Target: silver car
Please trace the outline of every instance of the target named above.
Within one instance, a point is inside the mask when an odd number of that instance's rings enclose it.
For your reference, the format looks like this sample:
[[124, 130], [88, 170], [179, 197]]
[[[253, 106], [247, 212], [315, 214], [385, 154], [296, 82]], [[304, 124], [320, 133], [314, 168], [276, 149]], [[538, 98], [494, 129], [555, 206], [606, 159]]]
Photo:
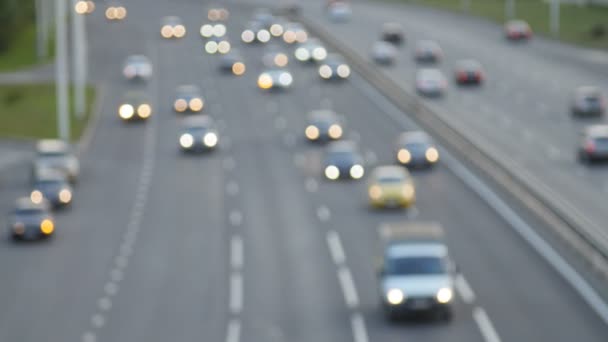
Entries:
[[397, 50], [394, 45], [385, 41], [377, 41], [372, 45], [371, 52], [371, 57], [374, 62], [378, 64], [385, 65], [390, 65], [394, 63], [396, 59], [397, 55]]
[[438, 69], [419, 69], [416, 74], [416, 89], [419, 94], [430, 97], [439, 97], [443, 95], [447, 87], [447, 81], [445, 77], [442, 72]]
[[70, 182], [74, 183], [79, 176], [80, 170], [80, 165], [78, 159], [72, 151], [70, 146], [65, 141], [48, 139], [39, 141], [37, 145], [37, 155], [33, 167], [33, 178], [37, 179], [39, 174], [44, 170], [53, 169], [61, 171], [66, 175]]
[[153, 68], [151, 62], [146, 56], [142, 55], [130, 55], [125, 61], [123, 67], [123, 74], [126, 79], [130, 81], [145, 81], [149, 80], [152, 76], [153, 72]]

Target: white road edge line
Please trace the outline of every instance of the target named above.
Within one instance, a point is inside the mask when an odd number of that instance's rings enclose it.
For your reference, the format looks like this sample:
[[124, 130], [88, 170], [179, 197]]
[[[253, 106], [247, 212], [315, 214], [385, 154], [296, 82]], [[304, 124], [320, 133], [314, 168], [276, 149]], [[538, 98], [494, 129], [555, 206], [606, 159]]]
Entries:
[[346, 259], [343, 247], [339, 236], [337, 232], [333, 231], [328, 231], [326, 237], [328, 246], [333, 260], [336, 265], [340, 266], [344, 265]]
[[466, 279], [462, 274], [460, 274], [455, 278], [455, 282], [454, 284], [457, 291], [459, 295], [463, 300], [464, 302], [468, 304], [472, 304], [475, 300], [476, 297], [472, 289]]
[[[537, 252], [547, 262], [564, 278], [607, 325], [608, 323], [608, 305], [591, 285], [558, 253], [544, 240], [511, 208], [490, 188], [463, 165], [444, 150], [442, 152], [444, 163], [449, 169], [490, 206], [524, 238]], [[419, 127], [391, 102], [370, 85], [355, 76], [351, 84], [368, 96], [373, 102], [381, 108], [383, 112], [397, 122], [407, 126], [417, 128]]]
[[356, 308], [359, 304], [359, 300], [355, 285], [351, 274], [348, 268], [344, 267], [340, 267], [337, 273], [339, 281], [344, 297], [347, 306], [351, 309]]
[[486, 342], [502, 342], [492, 323], [484, 309], [477, 306], [473, 311], [473, 317], [478, 326], [479, 329], [483, 337]]
[[243, 279], [241, 273], [231, 273], [230, 283], [229, 306], [230, 310], [233, 314], [237, 314], [241, 312], [243, 307]]
[[240, 342], [241, 325], [240, 321], [234, 319], [229, 322], [227, 329], [226, 340], [226, 342]]
[[354, 342], [368, 342], [369, 340], [365, 323], [363, 316], [359, 313], [354, 313], [351, 317], [351, 325], [353, 333]]
[[234, 235], [231, 240], [231, 249], [230, 247], [231, 255], [231, 267], [235, 270], [240, 270], [243, 266], [244, 262], [243, 253], [243, 239], [238, 235]]

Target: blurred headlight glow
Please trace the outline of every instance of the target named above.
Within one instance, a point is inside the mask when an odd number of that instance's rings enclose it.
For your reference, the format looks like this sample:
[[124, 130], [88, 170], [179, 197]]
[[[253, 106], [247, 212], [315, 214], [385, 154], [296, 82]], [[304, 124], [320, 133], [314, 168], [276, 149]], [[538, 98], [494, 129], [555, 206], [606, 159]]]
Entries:
[[137, 109], [137, 113], [139, 117], [144, 119], [149, 117], [151, 114], [151, 106], [147, 104], [140, 104]]
[[282, 86], [287, 87], [291, 85], [293, 81], [293, 78], [291, 74], [286, 72], [284, 72], [280, 74], [279, 78], [279, 82]]
[[261, 30], [257, 32], [256, 36], [258, 41], [264, 43], [268, 42], [271, 38], [271, 34], [266, 30]]
[[228, 53], [230, 51], [231, 47], [230, 43], [227, 41], [222, 41], [217, 45], [217, 49], [219, 53], [224, 54]]
[[319, 130], [316, 126], [312, 125], [310, 125], [305, 129], [305, 133], [306, 137], [310, 140], [315, 140], [319, 138]]
[[181, 25], [176, 25], [173, 29], [173, 34], [175, 37], [180, 38], [184, 37], [186, 33], [186, 29], [185, 26]]
[[270, 28], [270, 33], [275, 37], [279, 37], [282, 35], [283, 35], [284, 30], [281, 24], [273, 24]]
[[204, 104], [201, 98], [194, 98], [190, 100], [188, 105], [191, 111], [197, 112], [203, 109]]
[[179, 99], [175, 101], [174, 106], [175, 111], [179, 112], [183, 112], [188, 108], [188, 104], [186, 100], [183, 99]]
[[194, 143], [194, 139], [192, 135], [190, 134], [182, 134], [179, 140], [180, 144], [180, 146], [187, 149], [192, 147]]
[[333, 73], [331, 67], [327, 65], [322, 65], [319, 69], [319, 74], [322, 78], [327, 79], [331, 78], [331, 77]]
[[62, 189], [59, 193], [59, 200], [64, 204], [70, 203], [72, 198], [72, 194], [70, 190], [68, 189]]
[[249, 30], [246, 30], [242, 32], [241, 36], [241, 40], [246, 43], [251, 43], [254, 41], [255, 37], [255, 35], [253, 31]]
[[330, 138], [335, 140], [341, 138], [343, 133], [343, 130], [341, 126], [337, 124], [333, 124], [329, 127], [328, 132], [328, 134]]
[[299, 43], [303, 43], [307, 41], [308, 39], [308, 34], [304, 31], [303, 31], [300, 30], [295, 33], [295, 40]]
[[126, 78], [133, 78], [136, 74], [136, 68], [130, 65], [124, 68], [123, 73]]
[[258, 79], [258, 86], [262, 89], [268, 89], [272, 87], [273, 86], [273, 82], [272, 78], [269, 74], [265, 73], [264, 73], [260, 75]]
[[217, 24], [212, 27], [213, 34], [214, 36], [219, 37], [223, 37], [226, 33], [226, 26], [222, 24]]
[[415, 193], [415, 189], [413, 185], [408, 183], [404, 185], [402, 190], [402, 194], [405, 199], [411, 199], [414, 195]]
[[283, 39], [286, 43], [291, 44], [293, 44], [296, 40], [296, 33], [292, 31], [285, 31], [283, 35]]
[[233, 64], [232, 69], [233, 74], [239, 76], [244, 74], [246, 70], [246, 67], [244, 63], [240, 62], [237, 62]]
[[326, 167], [324, 172], [326, 177], [327, 178], [331, 180], [335, 180], [339, 178], [340, 174], [340, 173], [339, 169], [335, 166], [334, 165], [330, 165]]
[[125, 7], [121, 6], [117, 6], [119, 7], [115, 7], [115, 18], [119, 20], [125, 19], [127, 15], [127, 11]]
[[295, 54], [296, 58], [300, 61], [306, 61], [310, 59], [310, 55], [309, 51], [305, 48], [304, 47], [300, 47], [295, 50]]
[[209, 24], [206, 24], [201, 26], [200, 31], [201, 36], [205, 38], [210, 38], [214, 33], [214, 28], [213, 26]]
[[341, 78], [348, 78], [351, 72], [350, 67], [347, 65], [343, 64], [339, 66], [338, 65], [337, 72], [338, 76], [342, 77]]
[[381, 198], [382, 196], [382, 189], [377, 185], [372, 185], [369, 189], [368, 191], [370, 199], [375, 200], [377, 200]]
[[119, 107], [119, 115], [121, 118], [126, 120], [132, 118], [135, 113], [135, 110], [133, 106], [129, 104], [124, 104]]
[[427, 149], [425, 153], [425, 156], [428, 162], [433, 163], [437, 162], [439, 158], [439, 154], [437, 149], [433, 147], [431, 147]]
[[450, 302], [452, 300], [453, 296], [453, 292], [451, 289], [447, 288], [442, 288], [437, 292], [436, 297], [437, 301], [442, 304], [446, 304]]
[[30, 199], [33, 203], [38, 204], [42, 203], [43, 199], [43, 194], [38, 190], [33, 190], [30, 195]]
[[83, 0], [79, 1], [75, 4], [74, 9], [76, 13], [81, 15], [84, 14], [88, 13], [88, 6], [89, 8], [87, 1], [81, 1]]
[[356, 164], [350, 168], [350, 176], [354, 179], [359, 179], [363, 177], [364, 173], [364, 169], [362, 165]]
[[164, 25], [161, 29], [161, 36], [164, 38], [171, 38], [173, 35], [173, 28], [169, 25]]
[[397, 157], [400, 163], [405, 164], [409, 163], [411, 160], [411, 153], [406, 149], [400, 149], [398, 152], [398, 153]]
[[278, 53], [274, 58], [274, 64], [280, 67], [285, 67], [288, 63], [288, 56], [282, 53]]
[[324, 60], [327, 56], [327, 52], [325, 48], [321, 47], [316, 47], [318, 48], [313, 49], [312, 55], [313, 57], [316, 61], [320, 61]]
[[217, 53], [218, 49], [218, 43], [214, 41], [208, 41], [205, 45], [205, 51], [209, 54], [213, 54]]
[[49, 219], [45, 219], [41, 222], [40, 227], [40, 229], [43, 234], [48, 235], [52, 234], [54, 230], [54, 226], [53, 222]]
[[205, 134], [203, 141], [204, 145], [211, 148], [216, 146], [218, 142], [218, 138], [217, 134], [216, 134], [212, 132]]
[[387, 292], [386, 296], [387, 302], [392, 305], [397, 305], [401, 304], [404, 300], [405, 296], [402, 290], [398, 289], [391, 289]]

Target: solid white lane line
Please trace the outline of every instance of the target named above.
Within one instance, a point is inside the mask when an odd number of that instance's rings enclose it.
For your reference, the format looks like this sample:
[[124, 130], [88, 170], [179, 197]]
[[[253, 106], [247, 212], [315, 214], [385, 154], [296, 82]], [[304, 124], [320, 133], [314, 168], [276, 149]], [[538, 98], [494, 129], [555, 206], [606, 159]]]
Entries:
[[355, 285], [351, 274], [348, 268], [340, 267], [337, 273], [339, 281], [345, 300], [347, 306], [351, 309], [356, 308], [359, 304], [359, 300]]
[[331, 255], [332, 259], [337, 266], [342, 266], [345, 262], [346, 259], [343, 247], [339, 236], [337, 232], [333, 231], [328, 231], [326, 237], [328, 245]]
[[243, 306], [243, 279], [241, 273], [232, 273], [230, 279], [230, 289], [229, 306], [231, 313], [235, 314], [239, 314], [242, 310]]
[[104, 326], [105, 324], [105, 318], [103, 315], [99, 314], [96, 314], [91, 317], [91, 322], [92, 326], [96, 328], [100, 328]]
[[231, 225], [236, 227], [241, 225], [243, 220], [243, 215], [240, 211], [236, 210], [232, 210], [229, 214], [229, 220]]
[[231, 320], [228, 325], [227, 330], [226, 338], [226, 342], [240, 342], [241, 325], [240, 321], [236, 320]]
[[369, 340], [367, 331], [365, 323], [363, 316], [359, 313], [354, 313], [351, 317], [351, 325], [353, 333], [354, 342], [368, 342]]
[[463, 300], [464, 302], [468, 304], [472, 304], [475, 300], [476, 297], [472, 289], [467, 281], [463, 275], [459, 274], [455, 279], [455, 287], [459, 295]]
[[110, 277], [113, 283], [117, 283], [121, 281], [123, 278], [123, 273], [121, 269], [115, 268], [116, 269], [112, 269], [110, 273]]
[[105, 284], [104, 288], [104, 292], [109, 296], [113, 296], [117, 294], [118, 290], [118, 286], [116, 283], [112, 282], [109, 282]]
[[500, 342], [501, 340], [494, 327], [485, 310], [479, 307], [475, 307], [473, 311], [473, 317], [478, 326], [479, 329], [483, 337], [486, 342]]
[[243, 250], [243, 241], [241, 237], [236, 235], [231, 238], [231, 249], [230, 247], [231, 255], [230, 260], [232, 269], [238, 270], [242, 268], [244, 263]]
[[317, 215], [318, 219], [322, 222], [324, 222], [328, 221], [331, 217], [331, 212], [328, 207], [327, 207], [323, 205], [323, 206], [318, 207], [317, 211]]

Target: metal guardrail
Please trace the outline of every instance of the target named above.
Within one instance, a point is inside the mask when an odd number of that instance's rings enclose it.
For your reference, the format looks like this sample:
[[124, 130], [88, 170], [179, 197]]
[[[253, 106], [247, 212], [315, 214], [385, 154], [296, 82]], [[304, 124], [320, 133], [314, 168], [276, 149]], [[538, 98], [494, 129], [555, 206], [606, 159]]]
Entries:
[[593, 270], [604, 278], [608, 280], [608, 234], [600, 234], [604, 231], [591, 222], [586, 217], [560, 198], [556, 193], [523, 170], [516, 168], [514, 162], [488, 145], [482, 143], [481, 138], [469, 132], [464, 133], [461, 125], [436, 110], [432, 110], [416, 96], [409, 93], [367, 60], [323, 29], [314, 24], [301, 15], [293, 15], [294, 19], [299, 21], [312, 33], [324, 41], [329, 46], [342, 54], [360, 75], [378, 89], [401, 110], [408, 113], [417, 123], [441, 141], [453, 152], [483, 173], [504, 191], [523, 204], [535, 216], [544, 222], [591, 266]]

